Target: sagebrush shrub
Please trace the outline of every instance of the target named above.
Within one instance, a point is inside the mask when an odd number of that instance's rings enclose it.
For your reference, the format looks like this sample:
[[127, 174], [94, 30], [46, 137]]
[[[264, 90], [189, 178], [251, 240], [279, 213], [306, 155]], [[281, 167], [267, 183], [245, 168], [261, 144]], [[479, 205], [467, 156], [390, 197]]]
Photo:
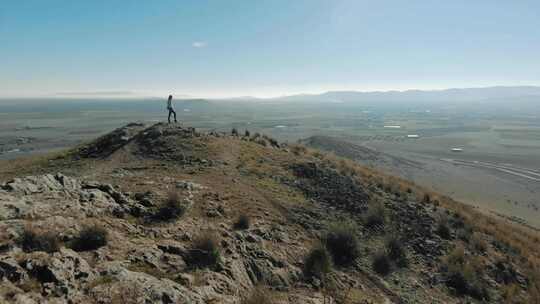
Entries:
[[156, 221], [171, 221], [175, 220], [179, 218], [185, 214], [187, 208], [181, 201], [178, 192], [174, 191], [170, 191], [165, 202], [160, 206], [158, 207], [157, 211], [153, 214], [152, 219]]
[[250, 219], [246, 214], [243, 214], [239, 215], [234, 224], [234, 228], [236, 229], [243, 230], [249, 229], [250, 225]]
[[391, 269], [391, 262], [389, 257], [386, 252], [382, 251], [377, 253], [376, 253], [374, 257], [373, 258], [373, 262], [372, 264], [374, 271], [381, 275], [386, 275], [390, 273]]
[[452, 235], [451, 236], [451, 231], [446, 221], [442, 221], [438, 223], [436, 232], [441, 238], [446, 239], [451, 239]]
[[369, 208], [367, 213], [364, 217], [364, 223], [367, 228], [372, 228], [384, 226], [384, 225], [386, 221], [386, 210], [383, 204], [378, 202], [376, 203], [372, 203], [372, 204]]
[[24, 230], [18, 241], [24, 252], [43, 251], [49, 253], [55, 252], [59, 250], [60, 244], [57, 236], [51, 232], [42, 232], [30, 227], [24, 228]]
[[443, 269], [446, 279], [446, 285], [451, 288], [459, 295], [469, 295], [474, 298], [481, 300], [489, 300], [489, 293], [484, 282], [482, 280], [482, 269], [479, 260], [464, 256], [466, 255], [463, 247], [459, 246], [454, 249], [450, 254], [443, 259]]
[[189, 253], [188, 262], [192, 267], [197, 268], [215, 268], [218, 264], [220, 260], [221, 253], [220, 252], [220, 247], [218, 238], [214, 234], [210, 232], [204, 232], [197, 237], [194, 241], [191, 248]]
[[323, 279], [327, 273], [331, 272], [332, 264], [331, 257], [329, 253], [325, 247], [321, 244], [317, 244], [311, 249], [305, 258], [304, 261], [303, 273], [306, 278], [314, 278]]
[[393, 261], [396, 265], [400, 267], [404, 267], [407, 266], [407, 260], [404, 245], [401, 240], [394, 236], [390, 238], [389, 238], [386, 243], [386, 251], [389, 259]]
[[360, 255], [360, 246], [356, 234], [356, 227], [350, 223], [344, 223], [340, 224], [333, 224], [323, 239], [324, 245], [331, 255], [334, 263], [339, 266], [348, 266], [354, 262]]
[[76, 251], [89, 251], [97, 249], [106, 245], [108, 241], [108, 233], [106, 229], [102, 227], [97, 225], [90, 226], [84, 227], [76, 238], [71, 241], [70, 248]]

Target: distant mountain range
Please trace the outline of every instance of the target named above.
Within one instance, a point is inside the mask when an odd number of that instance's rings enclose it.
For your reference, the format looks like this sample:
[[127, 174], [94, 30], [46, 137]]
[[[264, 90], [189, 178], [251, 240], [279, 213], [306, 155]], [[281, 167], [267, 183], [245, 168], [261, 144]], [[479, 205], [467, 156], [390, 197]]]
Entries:
[[[218, 103], [233, 103], [244, 104], [248, 103], [261, 104], [280, 104], [284, 103], [293, 104], [311, 103], [326, 104], [343, 104], [369, 106], [398, 106], [407, 104], [422, 105], [439, 105], [443, 104], [454, 105], [477, 105], [494, 104], [503, 105], [510, 102], [536, 106], [540, 104], [540, 86], [495, 86], [479, 88], [456, 88], [440, 90], [375, 91], [368, 92], [356, 91], [331, 91], [319, 94], [305, 94], [291, 95], [273, 98], [263, 98], [244, 96], [229, 98], [200, 98], [179, 94], [175, 95], [175, 100], [182, 103], [186, 106], [206, 106]], [[0, 98], [0, 105], [20, 105], [23, 100], [25, 104], [41, 104], [45, 102], [49, 104], [59, 102], [80, 102], [93, 103], [97, 101], [113, 102], [154, 101], [163, 102], [167, 96], [160, 96], [154, 97], [138, 95], [128, 91], [112, 91], [110, 92], [71, 92], [57, 93], [56, 97], [38, 98]]]
[[459, 102], [478, 101], [494, 99], [533, 97], [540, 97], [540, 86], [494, 86], [496, 87], [474, 88], [457, 88], [441, 90], [418, 90], [396, 91], [377, 91], [371, 92], [349, 91], [332, 91], [320, 94], [309, 94], [295, 95], [266, 99], [257, 99], [264, 102], [311, 102], [315, 101], [322, 102], [347, 103], [352, 102], [430, 102]]

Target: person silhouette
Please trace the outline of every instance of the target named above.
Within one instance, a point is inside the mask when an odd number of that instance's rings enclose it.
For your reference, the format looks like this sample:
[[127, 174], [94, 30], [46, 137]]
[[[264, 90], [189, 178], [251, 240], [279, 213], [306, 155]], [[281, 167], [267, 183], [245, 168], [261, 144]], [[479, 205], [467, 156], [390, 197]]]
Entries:
[[171, 123], [171, 114], [175, 115], [174, 116], [174, 121], [176, 124], [177, 120], [176, 113], [173, 108], [172, 105], [172, 100], [173, 96], [171, 95], [169, 95], [167, 103], [167, 110], [169, 111], [168, 116], [168, 123]]

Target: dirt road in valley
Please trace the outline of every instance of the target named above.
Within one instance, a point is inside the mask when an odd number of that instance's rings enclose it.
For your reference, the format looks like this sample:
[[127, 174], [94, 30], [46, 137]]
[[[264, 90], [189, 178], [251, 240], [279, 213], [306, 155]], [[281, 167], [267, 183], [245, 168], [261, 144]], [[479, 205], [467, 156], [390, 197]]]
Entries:
[[480, 168], [484, 168], [497, 170], [502, 172], [537, 182], [540, 182], [540, 171], [533, 169], [519, 167], [508, 164], [501, 164], [488, 162], [478, 161], [471, 161], [455, 159], [442, 158], [441, 161], [449, 162], [456, 165], [468, 166]]

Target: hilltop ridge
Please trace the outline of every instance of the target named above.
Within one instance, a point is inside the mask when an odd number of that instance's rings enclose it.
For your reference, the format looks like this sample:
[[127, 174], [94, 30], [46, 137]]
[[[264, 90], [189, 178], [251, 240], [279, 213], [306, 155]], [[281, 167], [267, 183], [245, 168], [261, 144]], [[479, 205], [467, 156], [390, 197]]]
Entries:
[[[252, 303], [259, 297], [258, 303], [398, 303], [528, 303], [540, 300], [539, 239], [537, 234], [488, 217], [451, 199], [426, 190], [406, 181], [359, 165], [351, 161], [298, 145], [282, 144], [268, 136], [235, 130], [231, 133], [205, 132], [175, 124], [153, 124], [131, 123], [83, 145], [57, 155], [5, 163], [0, 173], [0, 302], [15, 303]], [[344, 238], [346, 242], [331, 243], [334, 237]]]

